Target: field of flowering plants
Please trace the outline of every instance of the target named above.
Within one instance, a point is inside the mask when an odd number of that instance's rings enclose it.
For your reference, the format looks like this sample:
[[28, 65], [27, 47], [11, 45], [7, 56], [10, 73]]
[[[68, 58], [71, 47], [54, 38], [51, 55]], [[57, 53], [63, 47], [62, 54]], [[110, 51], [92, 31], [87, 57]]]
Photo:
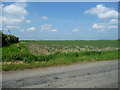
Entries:
[[34, 68], [40, 67], [44, 67], [56, 65], [70, 64], [74, 63], [99, 61], [106, 60], [113, 60], [118, 59], [118, 40], [98, 40], [78, 41], [80, 40], [73, 41], [67, 40], [69, 41], [36, 41], [32, 40], [32, 41], [27, 40], [25, 41], [21, 41], [18, 43], [17, 43], [7, 46], [0, 48], [1, 50], [2, 48], [2, 69], [5, 70], [12, 70]]

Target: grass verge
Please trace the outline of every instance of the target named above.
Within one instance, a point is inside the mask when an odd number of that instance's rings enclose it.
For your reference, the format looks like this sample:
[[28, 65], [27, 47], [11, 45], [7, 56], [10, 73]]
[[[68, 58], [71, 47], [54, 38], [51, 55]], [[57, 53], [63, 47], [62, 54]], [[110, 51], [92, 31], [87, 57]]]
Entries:
[[[43, 60], [36, 59], [30, 62], [25, 62], [21, 64], [13, 64], [15, 63], [7, 64], [3, 64], [2, 66], [2, 70], [4, 71], [15, 70], [30, 69], [40, 67], [46, 67], [50, 66], [63, 65], [75, 63], [80, 62], [92, 62], [96, 61], [111, 60], [118, 59], [118, 51], [114, 50], [116, 51], [90, 51], [78, 52], [62, 53], [56, 53], [52, 55], [49, 55], [45, 57], [45, 56], [41, 57], [43, 58]], [[32, 59], [37, 58], [38, 58], [42, 56], [35, 56], [31, 58], [34, 58]]]

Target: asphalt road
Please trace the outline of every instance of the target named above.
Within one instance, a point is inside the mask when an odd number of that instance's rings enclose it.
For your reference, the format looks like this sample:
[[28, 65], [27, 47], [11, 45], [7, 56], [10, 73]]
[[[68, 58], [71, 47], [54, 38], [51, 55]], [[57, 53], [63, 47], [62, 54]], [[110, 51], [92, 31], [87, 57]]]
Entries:
[[15, 71], [3, 72], [2, 75], [2, 87], [5, 88], [117, 88], [118, 86], [118, 60], [115, 60], [111, 61], [104, 61], [96, 62], [81, 64], [76, 64], [65, 66], [61, 66], [45, 68], [30, 69], [28, 70]]

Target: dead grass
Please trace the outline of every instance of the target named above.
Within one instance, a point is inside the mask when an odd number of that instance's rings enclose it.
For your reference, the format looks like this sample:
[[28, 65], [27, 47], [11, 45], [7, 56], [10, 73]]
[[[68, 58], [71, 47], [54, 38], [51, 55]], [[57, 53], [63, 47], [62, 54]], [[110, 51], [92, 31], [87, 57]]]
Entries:
[[24, 64], [24, 62], [23, 61], [19, 61], [15, 62], [12, 61], [8, 62], [3, 62], [0, 64]]

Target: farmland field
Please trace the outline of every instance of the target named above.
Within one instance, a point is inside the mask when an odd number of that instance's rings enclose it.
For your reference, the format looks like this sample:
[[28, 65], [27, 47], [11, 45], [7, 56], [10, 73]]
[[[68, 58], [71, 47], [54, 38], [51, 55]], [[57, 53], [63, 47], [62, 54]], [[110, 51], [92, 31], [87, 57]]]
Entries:
[[50, 66], [57, 65], [66, 64], [70, 64], [80, 62], [89, 62], [94, 61], [109, 60], [113, 60], [118, 58], [118, 41], [116, 40], [100, 40], [82, 41], [77, 40], [75, 41], [20, 41], [19, 43], [15, 44], [1, 48], [2, 50], [3, 71], [4, 70], [11, 70], [22, 69], [33, 68]]
[[58, 52], [72, 52], [87, 51], [104, 51], [113, 50], [117, 50], [118, 48], [118, 46], [117, 41], [113, 40], [109, 41], [111, 40], [101, 40], [97, 41], [98, 40], [94, 41], [29, 41], [27, 42], [27, 41], [23, 43], [26, 43], [26, 44], [33, 54], [37, 55], [42, 54], [52, 54]]

